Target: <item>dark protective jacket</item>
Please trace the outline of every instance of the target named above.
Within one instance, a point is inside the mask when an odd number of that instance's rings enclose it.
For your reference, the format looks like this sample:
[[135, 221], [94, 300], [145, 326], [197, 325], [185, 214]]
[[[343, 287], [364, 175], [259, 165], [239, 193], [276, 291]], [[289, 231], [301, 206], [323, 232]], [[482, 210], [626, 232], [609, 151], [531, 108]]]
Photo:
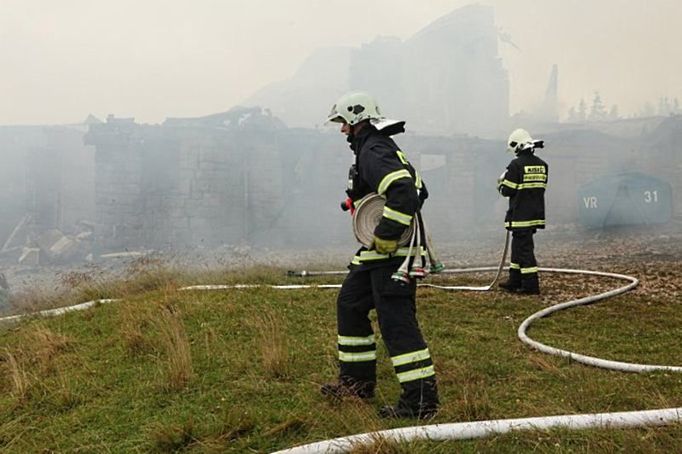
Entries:
[[505, 227], [509, 230], [534, 229], [545, 227], [545, 213], [544, 194], [547, 186], [548, 176], [548, 164], [534, 154], [532, 150], [524, 150], [519, 152], [516, 158], [510, 162], [504, 175], [499, 182], [498, 189], [502, 195], [509, 198], [509, 207], [505, 219]]
[[[374, 232], [376, 236], [385, 239], [398, 239], [410, 224], [416, 212], [428, 195], [426, 188], [419, 175], [389, 135], [404, 131], [402, 122], [398, 130], [394, 129], [380, 131], [368, 124], [356, 135], [348, 138], [356, 157], [349, 179], [348, 195], [355, 202], [372, 192], [385, 196], [386, 200], [382, 217]], [[376, 263], [383, 263], [397, 259], [402, 262], [407, 254], [407, 247], [402, 247], [392, 255], [378, 253], [363, 247], [358, 252], [352, 261], [353, 265]]]

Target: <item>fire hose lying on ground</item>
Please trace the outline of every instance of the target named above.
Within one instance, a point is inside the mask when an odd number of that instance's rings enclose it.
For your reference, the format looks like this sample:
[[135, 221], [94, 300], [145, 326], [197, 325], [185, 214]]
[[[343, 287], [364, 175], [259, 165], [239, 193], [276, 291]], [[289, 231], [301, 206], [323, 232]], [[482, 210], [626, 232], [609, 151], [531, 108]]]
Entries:
[[[575, 429], [644, 427], [659, 426], [682, 422], [682, 407], [622, 412], [549, 416], [512, 419], [503, 419], [407, 427], [355, 435], [317, 442], [279, 451], [275, 454], [344, 453], [362, 444], [371, 444], [381, 439], [402, 442], [414, 440], [432, 440], [437, 441], [482, 438], [519, 430], [545, 430], [553, 428]], [[605, 292], [553, 305], [531, 315], [522, 322], [517, 331], [518, 338], [524, 343], [537, 350], [549, 354], [564, 357], [576, 362], [596, 367], [625, 372], [642, 372], [659, 371], [682, 372], [682, 366], [638, 364], [608, 360], [559, 349], [531, 339], [527, 332], [533, 322], [556, 312], [574, 307], [591, 304], [628, 292], [638, 285], [638, 279], [628, 275], [588, 270], [553, 268], [539, 268], [540, 272], [575, 274], [606, 277], [626, 281], [626, 284]], [[403, 279], [406, 274], [413, 277], [424, 277], [435, 270], [445, 273], [464, 273], [496, 271], [495, 277], [490, 285], [481, 287], [447, 286], [420, 283], [420, 287], [436, 288], [447, 291], [465, 290], [476, 291], [487, 291], [491, 289], [504, 268], [509, 239], [507, 235], [501, 261], [499, 266], [443, 270], [436, 256], [422, 221], [409, 232], [410, 245], [418, 251], [423, 237], [430, 263], [419, 262], [410, 253], [394, 278]], [[322, 289], [340, 288], [340, 284], [305, 284], [283, 285], [238, 284], [234, 285], [197, 285], [180, 288], [184, 291], [249, 289], [265, 287], [282, 290], [289, 290], [315, 288]], [[35, 316], [56, 316], [72, 311], [83, 310], [99, 304], [117, 301], [113, 298], [84, 302], [74, 306], [41, 311], [37, 313], [2, 317], [0, 322], [13, 321]], [[290, 276], [317, 276], [344, 275], [347, 271], [301, 271], [289, 272]]]

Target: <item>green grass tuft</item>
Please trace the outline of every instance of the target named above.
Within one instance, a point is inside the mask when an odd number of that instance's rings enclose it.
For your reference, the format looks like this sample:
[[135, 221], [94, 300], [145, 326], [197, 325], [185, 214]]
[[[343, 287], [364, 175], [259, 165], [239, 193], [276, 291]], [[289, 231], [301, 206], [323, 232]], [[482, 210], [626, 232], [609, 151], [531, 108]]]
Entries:
[[[336, 377], [335, 289], [279, 291], [267, 288], [224, 291], [179, 291], [179, 287], [192, 283], [267, 283], [300, 282], [284, 276], [284, 269], [258, 268], [238, 272], [181, 273], [146, 262], [116, 282], [70, 275], [73, 287], [59, 304], [70, 304], [94, 297], [120, 297], [125, 300], [50, 319], [32, 319], [0, 328], [0, 451], [11, 453], [38, 452], [266, 452], [324, 439], [416, 424], [416, 421], [384, 421], [375, 416], [378, 406], [395, 403], [400, 391], [385, 348], [379, 341], [377, 397], [369, 403], [351, 399], [333, 402], [319, 396], [319, 385]], [[603, 371], [531, 351], [516, 339], [516, 327], [527, 315], [555, 301], [603, 290], [613, 284], [602, 280], [552, 275], [543, 276], [543, 298], [527, 298], [499, 293], [449, 293], [420, 288], [417, 304], [421, 326], [434, 358], [443, 406], [433, 423], [682, 406], [682, 375], [670, 373], [632, 374]], [[567, 311], [535, 324], [530, 335], [553, 345], [613, 359], [679, 365], [682, 318], [678, 299], [680, 266], [665, 265], [665, 288], [650, 299], [650, 286], [594, 306]], [[528, 432], [462, 442], [424, 442], [396, 443], [378, 438], [372, 445], [353, 447], [353, 453], [390, 453], [511, 452], [527, 451], [550, 452], [676, 452], [682, 435], [682, 426], [649, 429]], [[438, 277], [438, 281], [461, 284], [483, 277]], [[661, 280], [664, 272], [651, 264], [648, 273]]]

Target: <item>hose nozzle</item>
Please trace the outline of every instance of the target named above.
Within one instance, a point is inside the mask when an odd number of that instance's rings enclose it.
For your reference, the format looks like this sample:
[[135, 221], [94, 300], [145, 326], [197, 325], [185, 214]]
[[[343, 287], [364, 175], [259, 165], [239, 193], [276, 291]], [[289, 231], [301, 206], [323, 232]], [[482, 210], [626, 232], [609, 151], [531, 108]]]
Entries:
[[433, 274], [437, 274], [442, 272], [445, 268], [444, 264], [441, 262], [437, 262], [434, 264], [432, 264], [430, 271]]
[[409, 273], [409, 276], [413, 278], [421, 279], [426, 277], [429, 273], [427, 270], [422, 267], [413, 267]]
[[407, 284], [410, 282], [410, 278], [409, 273], [403, 272], [405, 271], [398, 270], [398, 271], [394, 273], [391, 277], [393, 280], [401, 282]]

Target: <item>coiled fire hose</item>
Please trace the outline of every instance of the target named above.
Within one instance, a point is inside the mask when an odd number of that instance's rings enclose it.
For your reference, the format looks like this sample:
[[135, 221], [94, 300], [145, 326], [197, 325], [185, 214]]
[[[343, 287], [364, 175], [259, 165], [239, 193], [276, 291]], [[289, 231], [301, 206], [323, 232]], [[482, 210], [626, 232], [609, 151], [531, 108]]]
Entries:
[[[417, 210], [412, 223], [405, 231], [397, 243], [401, 246], [409, 245], [406, 258], [393, 276], [393, 279], [407, 283], [412, 278], [422, 279], [431, 274], [444, 273], [448, 272], [437, 256], [421, 212]], [[370, 193], [358, 201], [352, 216], [352, 226], [355, 238], [368, 249], [373, 246], [374, 232], [382, 217], [386, 198], [375, 193]], [[424, 284], [430, 287], [451, 290], [488, 291], [492, 288], [499, 278], [503, 269], [508, 250], [510, 235], [507, 230], [502, 256], [494, 280], [487, 286], [440, 286], [432, 284]], [[428, 256], [428, 263], [426, 263], [422, 254], [423, 248]], [[297, 275], [295, 271], [290, 275]]]
[[[407, 256], [392, 277], [396, 281], [409, 282], [411, 278], [421, 279], [431, 274], [443, 272], [444, 266], [437, 256], [434, 249], [420, 210], [417, 210], [410, 225], [405, 230], [398, 241], [398, 246], [408, 246]], [[370, 193], [355, 203], [355, 209], [352, 215], [352, 224], [354, 235], [359, 242], [369, 249], [373, 248], [374, 232], [383, 215], [386, 198], [375, 193]], [[424, 259], [423, 251], [428, 255], [428, 264]]]

